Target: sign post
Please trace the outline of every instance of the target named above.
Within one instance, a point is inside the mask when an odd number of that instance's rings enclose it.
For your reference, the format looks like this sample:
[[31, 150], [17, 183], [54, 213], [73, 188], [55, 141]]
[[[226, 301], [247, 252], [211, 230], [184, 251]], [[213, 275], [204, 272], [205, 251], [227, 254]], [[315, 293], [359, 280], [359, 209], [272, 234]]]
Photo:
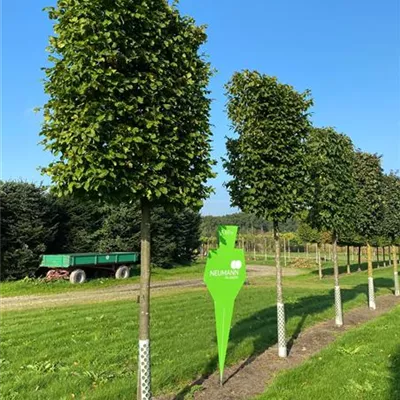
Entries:
[[204, 281], [214, 301], [218, 350], [220, 377], [220, 383], [223, 384], [223, 375], [228, 342], [231, 323], [235, 299], [246, 279], [246, 273], [244, 253], [243, 249], [236, 249], [235, 245], [238, 228], [237, 226], [223, 225], [218, 227], [219, 249], [209, 251], [208, 257], [205, 269]]

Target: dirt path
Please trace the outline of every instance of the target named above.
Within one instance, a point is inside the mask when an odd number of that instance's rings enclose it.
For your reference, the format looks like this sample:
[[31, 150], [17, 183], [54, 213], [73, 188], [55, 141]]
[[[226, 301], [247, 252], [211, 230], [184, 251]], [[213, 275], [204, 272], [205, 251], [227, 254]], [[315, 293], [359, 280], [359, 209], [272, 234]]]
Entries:
[[[0, 310], [4, 311], [58, 306], [99, 302], [106, 301], [132, 299], [136, 299], [139, 293], [139, 284], [128, 284], [124, 285], [119, 285], [106, 288], [93, 288], [83, 291], [74, 291], [55, 294], [18, 296], [12, 297], [4, 297], [0, 299]], [[152, 291], [155, 292], [177, 289], [200, 287], [204, 286], [202, 279], [181, 279], [179, 280], [158, 281], [151, 283]], [[252, 265], [247, 266], [248, 278], [267, 276], [273, 276], [275, 273], [275, 267]], [[284, 275], [289, 276], [297, 275], [304, 272], [295, 269], [285, 268]]]
[[225, 384], [220, 388], [218, 372], [205, 379], [198, 380], [177, 395], [159, 397], [158, 400], [183, 400], [186, 393], [190, 393], [194, 386], [202, 385], [194, 394], [193, 398], [197, 400], [209, 399], [218, 400], [233, 400], [250, 399], [264, 392], [267, 386], [278, 372], [296, 367], [304, 361], [321, 350], [346, 331], [381, 315], [400, 305], [400, 298], [390, 295], [377, 297], [377, 310], [373, 311], [364, 306], [357, 308], [345, 313], [345, 325], [341, 328], [335, 327], [333, 320], [320, 323], [300, 333], [291, 340], [292, 344], [288, 359], [282, 359], [277, 356], [277, 345], [273, 346], [257, 357], [252, 357], [240, 363], [225, 370]]

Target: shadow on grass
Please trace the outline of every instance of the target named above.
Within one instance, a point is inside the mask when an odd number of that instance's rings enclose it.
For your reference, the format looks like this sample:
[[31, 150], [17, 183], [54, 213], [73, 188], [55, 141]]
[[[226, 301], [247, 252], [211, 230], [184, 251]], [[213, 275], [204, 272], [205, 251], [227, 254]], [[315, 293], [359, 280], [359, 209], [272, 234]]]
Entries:
[[400, 398], [400, 346], [398, 346], [398, 347], [395, 354], [393, 355], [389, 369], [389, 371], [391, 375], [391, 381], [390, 398], [387, 400], [399, 400]]
[[[230, 376], [226, 377], [225, 382], [231, 379], [242, 369], [254, 361], [256, 357], [277, 342], [277, 314], [276, 307], [272, 306], [260, 311], [236, 323], [231, 329], [228, 350], [237, 346], [244, 340], [250, 336], [253, 340], [253, 352]], [[295, 303], [285, 304], [286, 320], [299, 317], [301, 318], [287, 344], [289, 353], [298, 336], [299, 336], [308, 317], [324, 312], [325, 310], [334, 308], [334, 292], [332, 288], [327, 295], [323, 295], [309, 296], [301, 298]], [[192, 392], [195, 387], [199, 385], [217, 369], [218, 363], [218, 357], [214, 357], [203, 369], [201, 377], [191, 384], [187, 386], [173, 398], [176, 400], [184, 400], [187, 395]], [[354, 299], [361, 294], [367, 295], [368, 291], [368, 283], [358, 285], [350, 289], [342, 289], [342, 303], [344, 304]], [[375, 279], [375, 291], [381, 287], [391, 287], [393, 283], [392, 279], [381, 278]]]

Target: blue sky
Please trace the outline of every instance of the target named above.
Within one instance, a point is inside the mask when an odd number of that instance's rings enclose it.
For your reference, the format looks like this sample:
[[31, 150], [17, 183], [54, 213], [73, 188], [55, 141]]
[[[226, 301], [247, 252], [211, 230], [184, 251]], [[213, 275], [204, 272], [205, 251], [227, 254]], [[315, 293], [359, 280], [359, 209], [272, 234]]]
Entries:
[[[400, 25], [400, 8], [398, 0], [387, 0], [380, 2], [373, 0], [281, 0], [277, 1], [259, 0], [181, 0], [180, 7], [183, 13], [192, 15], [199, 24], [207, 24], [209, 39], [205, 49], [218, 72], [211, 82], [213, 103], [212, 120], [214, 137], [213, 155], [218, 161], [225, 153], [225, 136], [231, 134], [224, 110], [225, 100], [223, 87], [234, 71], [248, 68], [279, 77], [280, 81], [291, 84], [298, 90], [311, 89], [315, 104], [312, 118], [316, 126], [333, 126], [350, 136], [356, 146], [366, 151], [382, 154], [384, 170], [400, 169], [400, 77], [399, 73]], [[2, 12], [2, 179], [21, 179], [49, 183], [37, 170], [39, 165], [45, 165], [52, 159], [39, 145], [40, 116], [33, 113], [33, 108], [45, 102], [41, 81], [43, 74], [40, 68], [46, 64], [45, 46], [53, 28], [42, 8], [55, 2], [48, 0], [5, 0]], [[222, 185], [228, 179], [219, 162], [217, 168], [218, 176], [212, 183], [217, 192], [204, 204], [203, 213], [218, 215], [230, 212], [229, 197]]]

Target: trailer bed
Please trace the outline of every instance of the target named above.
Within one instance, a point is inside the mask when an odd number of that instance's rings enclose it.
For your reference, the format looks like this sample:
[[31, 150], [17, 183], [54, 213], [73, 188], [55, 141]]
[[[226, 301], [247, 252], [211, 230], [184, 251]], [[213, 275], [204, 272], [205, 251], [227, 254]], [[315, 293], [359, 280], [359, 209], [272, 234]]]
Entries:
[[139, 253], [135, 252], [114, 252], [110, 253], [81, 253], [69, 254], [47, 255], [43, 255], [40, 267], [53, 268], [62, 268], [64, 269], [74, 267], [92, 267], [105, 265], [134, 264], [139, 262]]

